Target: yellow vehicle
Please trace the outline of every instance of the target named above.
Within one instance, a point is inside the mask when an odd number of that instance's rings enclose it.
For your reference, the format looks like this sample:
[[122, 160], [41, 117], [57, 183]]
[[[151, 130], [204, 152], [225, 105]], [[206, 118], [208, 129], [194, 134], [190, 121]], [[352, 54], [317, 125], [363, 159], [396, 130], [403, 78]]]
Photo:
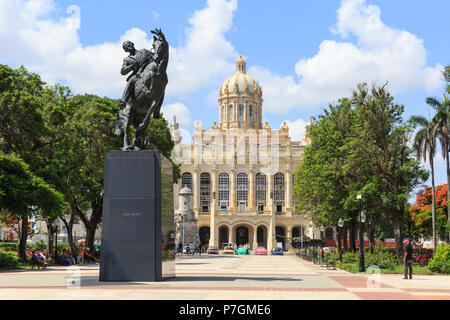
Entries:
[[234, 251], [234, 246], [225, 246], [223, 250], [223, 253], [226, 254], [232, 254], [236, 253]]

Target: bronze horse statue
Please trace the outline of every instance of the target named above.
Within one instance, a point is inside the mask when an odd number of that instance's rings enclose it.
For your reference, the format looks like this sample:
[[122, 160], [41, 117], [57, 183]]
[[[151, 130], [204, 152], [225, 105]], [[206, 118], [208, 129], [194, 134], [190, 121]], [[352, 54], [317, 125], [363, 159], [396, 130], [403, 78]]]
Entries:
[[[121, 71], [124, 75], [133, 69], [133, 73], [127, 79], [128, 83], [123, 97], [120, 106], [115, 124], [115, 134], [118, 135], [124, 134], [123, 141], [124, 144], [122, 150], [126, 151], [135, 150], [142, 150], [146, 148], [148, 140], [145, 136], [145, 132], [150, 121], [150, 117], [156, 118], [160, 118], [160, 111], [164, 98], [165, 90], [168, 80], [166, 71], [169, 57], [169, 46], [161, 29], [156, 29], [151, 31], [154, 35], [152, 49], [151, 51], [144, 49], [136, 51], [132, 42], [128, 41], [124, 42], [123, 46], [125, 51], [130, 52], [130, 56], [124, 59], [124, 64]], [[131, 124], [136, 129], [135, 138], [131, 146], [129, 142], [129, 128]]]

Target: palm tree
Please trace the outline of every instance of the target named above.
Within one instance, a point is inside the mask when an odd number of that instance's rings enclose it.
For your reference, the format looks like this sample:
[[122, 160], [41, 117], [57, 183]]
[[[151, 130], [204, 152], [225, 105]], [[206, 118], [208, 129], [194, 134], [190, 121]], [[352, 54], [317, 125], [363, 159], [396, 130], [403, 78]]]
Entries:
[[417, 159], [419, 160], [423, 157], [424, 162], [426, 162], [428, 154], [428, 158], [430, 165], [431, 170], [432, 188], [432, 222], [433, 244], [434, 248], [436, 248], [436, 219], [435, 214], [436, 210], [435, 199], [435, 192], [434, 169], [434, 158], [436, 151], [436, 141], [437, 137], [436, 132], [436, 124], [432, 121], [428, 121], [425, 117], [421, 116], [412, 116], [410, 119], [411, 122], [419, 126], [419, 129], [415, 135], [413, 147], [416, 152]]
[[[446, 160], [447, 180], [447, 186], [450, 186], [450, 167], [449, 163], [450, 139], [450, 100], [444, 95], [444, 100], [440, 102], [437, 98], [428, 97], [426, 100], [427, 104], [431, 106], [436, 112], [433, 121], [435, 123], [437, 136], [439, 139], [441, 145], [442, 157]], [[447, 204], [448, 223], [450, 227], [450, 201], [448, 201]], [[447, 199], [450, 199], [450, 187], [448, 189]], [[450, 234], [449, 239], [450, 241]]]

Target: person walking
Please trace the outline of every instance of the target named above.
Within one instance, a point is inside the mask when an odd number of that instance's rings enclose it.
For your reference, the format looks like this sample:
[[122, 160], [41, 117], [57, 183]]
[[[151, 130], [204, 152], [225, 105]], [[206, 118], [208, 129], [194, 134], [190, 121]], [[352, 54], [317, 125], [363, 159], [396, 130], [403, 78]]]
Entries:
[[194, 244], [191, 242], [190, 241], [189, 248], [189, 253], [190, 255], [194, 255]]
[[409, 272], [409, 279], [412, 279], [413, 269], [412, 265], [413, 259], [412, 255], [413, 251], [411, 243], [409, 237], [404, 240], [405, 247], [404, 245], [404, 260], [403, 258], [404, 266], [404, 278], [402, 279], [408, 279], [408, 270]]

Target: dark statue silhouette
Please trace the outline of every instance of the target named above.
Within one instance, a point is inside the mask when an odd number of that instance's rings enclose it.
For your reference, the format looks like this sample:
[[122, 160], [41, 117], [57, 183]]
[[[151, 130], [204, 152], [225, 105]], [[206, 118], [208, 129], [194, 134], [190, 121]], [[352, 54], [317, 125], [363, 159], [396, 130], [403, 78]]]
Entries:
[[[149, 138], [145, 136], [145, 132], [150, 121], [150, 117], [156, 118], [160, 118], [160, 111], [164, 98], [165, 90], [168, 80], [166, 71], [168, 63], [169, 53], [169, 47], [164, 35], [161, 30], [155, 29], [150, 32], [154, 34], [153, 41], [152, 50], [143, 49], [135, 50], [134, 45], [130, 40], [123, 43], [123, 50], [131, 54], [124, 59], [121, 71], [122, 76], [131, 72], [127, 79], [127, 83], [121, 100], [119, 104], [119, 109], [115, 126], [115, 134], [118, 135], [124, 134], [123, 141], [124, 144], [122, 150], [126, 151], [133, 150], [141, 150], [145, 149]], [[129, 128], [131, 124], [136, 129], [135, 138], [132, 144], [129, 143]]]

